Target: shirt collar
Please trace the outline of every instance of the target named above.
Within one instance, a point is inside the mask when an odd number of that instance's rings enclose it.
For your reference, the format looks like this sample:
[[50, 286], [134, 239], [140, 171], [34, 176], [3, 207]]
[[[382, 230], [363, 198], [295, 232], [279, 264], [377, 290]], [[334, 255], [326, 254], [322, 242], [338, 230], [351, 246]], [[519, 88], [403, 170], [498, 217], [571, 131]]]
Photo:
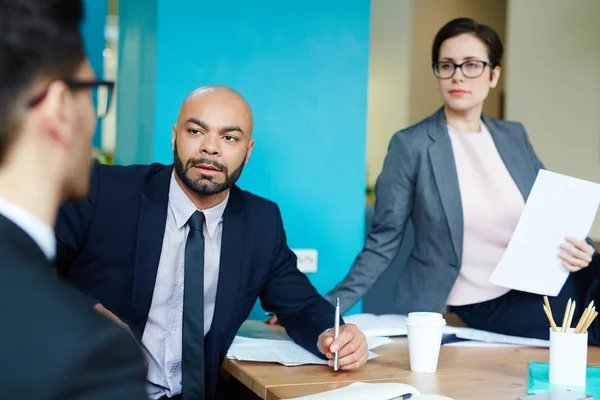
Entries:
[[[175, 178], [175, 172], [173, 172], [171, 177], [169, 191], [169, 204], [174, 214], [177, 227], [180, 229], [185, 225], [191, 216], [197, 209], [191, 200], [180, 187]], [[217, 226], [222, 220], [223, 214], [228, 202], [229, 196], [229, 192], [226, 198], [220, 203], [208, 209], [201, 210], [205, 216], [205, 224], [208, 235], [212, 238], [214, 236]]]
[[41, 220], [27, 209], [9, 201], [0, 196], [0, 213], [19, 227], [31, 237], [49, 260], [54, 260], [56, 252], [56, 238], [53, 230], [48, 224]]

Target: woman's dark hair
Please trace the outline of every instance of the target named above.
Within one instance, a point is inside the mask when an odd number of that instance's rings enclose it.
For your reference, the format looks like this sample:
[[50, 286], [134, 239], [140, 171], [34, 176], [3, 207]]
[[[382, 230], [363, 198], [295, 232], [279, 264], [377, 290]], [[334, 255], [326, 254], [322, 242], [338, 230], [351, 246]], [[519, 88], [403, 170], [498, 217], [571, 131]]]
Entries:
[[503, 53], [503, 45], [497, 33], [489, 26], [481, 24], [474, 20], [469, 18], [458, 18], [450, 21], [439, 30], [435, 37], [432, 48], [432, 65], [439, 61], [439, 54], [442, 43], [446, 40], [462, 34], [471, 34], [477, 37], [486, 45], [489, 61], [493, 67], [500, 66]]

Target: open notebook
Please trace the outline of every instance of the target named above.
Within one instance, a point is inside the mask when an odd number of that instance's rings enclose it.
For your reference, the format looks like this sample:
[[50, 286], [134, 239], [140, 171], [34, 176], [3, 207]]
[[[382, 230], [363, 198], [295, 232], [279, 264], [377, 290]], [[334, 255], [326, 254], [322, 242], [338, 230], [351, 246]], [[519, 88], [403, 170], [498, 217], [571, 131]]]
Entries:
[[368, 399], [369, 400], [387, 400], [402, 399], [403, 395], [411, 394], [410, 399], [418, 398], [420, 400], [453, 400], [450, 398], [437, 395], [423, 395], [415, 388], [409, 385], [401, 383], [373, 383], [355, 382], [345, 387], [324, 392], [318, 394], [301, 397], [289, 400], [360, 400]]

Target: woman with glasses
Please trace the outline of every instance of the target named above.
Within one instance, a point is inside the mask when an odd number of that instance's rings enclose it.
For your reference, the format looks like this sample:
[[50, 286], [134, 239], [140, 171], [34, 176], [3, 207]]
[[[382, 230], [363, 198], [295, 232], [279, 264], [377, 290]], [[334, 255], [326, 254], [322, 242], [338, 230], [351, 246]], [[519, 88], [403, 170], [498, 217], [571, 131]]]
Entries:
[[[450, 21], [436, 34], [432, 49], [432, 68], [444, 103], [442, 108], [426, 119], [395, 134], [391, 140], [382, 172], [376, 184], [376, 200], [373, 223], [364, 248], [355, 261], [348, 275], [326, 297], [332, 302], [339, 297], [344, 311], [353, 306], [392, 262], [400, 247], [407, 223], [410, 218], [414, 226], [415, 243], [408, 260], [400, 273], [396, 295], [399, 311], [403, 314], [414, 311], [443, 311], [449, 306], [468, 326], [506, 334], [547, 339], [549, 335], [549, 323], [542, 309], [542, 297], [493, 285], [489, 280], [512, 236], [538, 172], [543, 166], [534, 151], [522, 124], [492, 119], [482, 114], [484, 101], [496, 86], [500, 76], [503, 47], [496, 31], [471, 19], [461, 18]], [[587, 268], [595, 251], [590, 240], [567, 237], [556, 255], [571, 275], [558, 297], [550, 299], [552, 309], [562, 313], [570, 297], [577, 302], [576, 319], [590, 300], [589, 277], [583, 276], [593, 271]], [[590, 342], [599, 343], [598, 327], [594, 335], [590, 335]]]

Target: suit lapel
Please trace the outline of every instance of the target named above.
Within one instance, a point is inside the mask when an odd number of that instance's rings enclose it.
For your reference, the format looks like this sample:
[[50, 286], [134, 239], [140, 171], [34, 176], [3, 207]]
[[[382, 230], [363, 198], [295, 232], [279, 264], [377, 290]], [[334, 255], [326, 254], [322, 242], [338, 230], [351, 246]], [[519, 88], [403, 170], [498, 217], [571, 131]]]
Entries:
[[140, 341], [142, 336], [151, 304], [162, 247], [167, 215], [168, 197], [170, 180], [172, 171], [172, 167], [165, 167], [157, 172], [151, 179], [141, 198], [137, 237], [134, 273], [133, 294], [133, 331]]
[[429, 123], [429, 135], [434, 141], [428, 151], [435, 181], [442, 204], [449, 228], [453, 246], [459, 262], [462, 257], [463, 233], [463, 220], [461, 196], [454, 156], [451, 141], [447, 132], [446, 119], [442, 108], [435, 113]]
[[505, 165], [508, 171], [525, 200], [526, 200], [530, 192], [535, 176], [527, 176], [527, 171], [534, 173], [534, 169], [526, 162], [531, 158], [526, 154], [521, 154], [517, 151], [518, 147], [514, 145], [518, 138], [513, 137], [512, 132], [503, 129], [495, 122], [483, 115], [482, 119], [488, 128], [496, 146], [497, 150]]
[[233, 312], [239, 290], [240, 279], [243, 262], [244, 226], [243, 196], [241, 190], [235, 186], [231, 189], [229, 201], [223, 216], [223, 227], [221, 245], [220, 262], [219, 273], [214, 315], [210, 333], [213, 338], [223, 332], [227, 325], [230, 319], [229, 317]]

